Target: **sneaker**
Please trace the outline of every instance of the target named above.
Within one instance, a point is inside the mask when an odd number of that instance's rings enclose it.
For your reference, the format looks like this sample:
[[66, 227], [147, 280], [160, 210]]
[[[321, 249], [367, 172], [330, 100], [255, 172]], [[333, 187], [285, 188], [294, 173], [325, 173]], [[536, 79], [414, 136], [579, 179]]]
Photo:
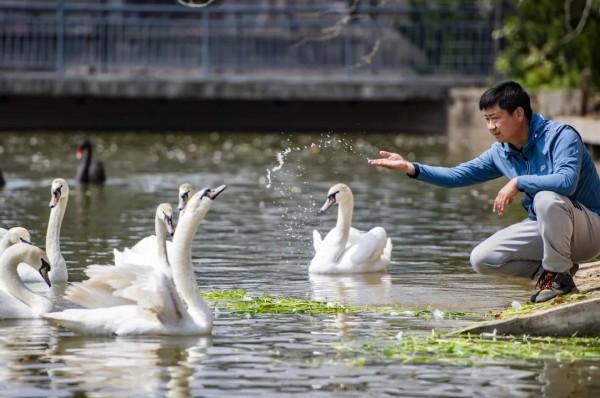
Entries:
[[579, 292], [573, 280], [572, 274], [570, 272], [560, 273], [556, 273], [548, 271], [543, 271], [538, 280], [536, 285], [540, 290], [531, 297], [531, 302], [539, 303], [544, 302], [561, 295]]

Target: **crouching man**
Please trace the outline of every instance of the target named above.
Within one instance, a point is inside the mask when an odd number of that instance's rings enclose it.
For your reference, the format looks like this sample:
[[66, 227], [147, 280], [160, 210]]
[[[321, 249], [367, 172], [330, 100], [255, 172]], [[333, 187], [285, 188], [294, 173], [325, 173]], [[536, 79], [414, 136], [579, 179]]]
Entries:
[[508, 81], [491, 88], [482, 94], [479, 104], [489, 131], [497, 141], [486, 151], [476, 158], [451, 168], [431, 166], [407, 161], [399, 154], [381, 151], [379, 159], [368, 160], [371, 165], [400, 171], [417, 180], [446, 187], [461, 187], [494, 179], [503, 176], [509, 180], [495, 198], [492, 211], [501, 216], [519, 192], [523, 193], [522, 203], [528, 214], [528, 219], [502, 229], [475, 247], [470, 258], [473, 269], [481, 274], [504, 274], [534, 278], [538, 277], [537, 292], [530, 297], [533, 302], [547, 301], [557, 296], [577, 291], [573, 278], [579, 263], [595, 258], [600, 252], [600, 181], [592, 158], [578, 133], [571, 127], [556, 121], [544, 119], [541, 115], [532, 113], [529, 95], [517, 82]]

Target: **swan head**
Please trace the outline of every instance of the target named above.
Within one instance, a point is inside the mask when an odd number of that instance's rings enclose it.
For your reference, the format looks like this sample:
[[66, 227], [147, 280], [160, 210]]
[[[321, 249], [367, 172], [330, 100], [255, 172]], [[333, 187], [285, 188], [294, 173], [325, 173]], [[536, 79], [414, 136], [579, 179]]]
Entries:
[[190, 198], [193, 196], [194, 192], [192, 184], [188, 183], [184, 183], [179, 186], [178, 205], [178, 212], [182, 212], [187, 204]]
[[342, 183], [338, 183], [331, 187], [328, 192], [326, 201], [319, 211], [318, 213], [322, 214], [326, 211], [332, 206], [336, 204], [342, 204], [351, 201], [353, 196], [350, 188], [346, 185]]
[[19, 250], [21, 254], [20, 260], [33, 268], [39, 272], [43, 279], [50, 288], [51, 286], [51, 282], [48, 275], [51, 269], [51, 267], [45, 252], [41, 249], [33, 245], [24, 243], [19, 243], [15, 246], [19, 247], [15, 250]]
[[201, 191], [200, 199], [208, 198], [210, 201], [214, 201], [227, 187], [226, 185], [222, 185], [216, 188], [206, 188]]
[[7, 231], [7, 238], [10, 244], [13, 245], [18, 243], [22, 243], [31, 244], [31, 238], [30, 234], [28, 230], [22, 227], [13, 227]]
[[164, 223], [168, 232], [170, 236], [173, 236], [175, 229], [173, 222], [173, 213], [172, 206], [168, 203], [161, 203], [157, 208], [156, 214], [156, 218]]
[[49, 205], [50, 209], [56, 207], [61, 199], [62, 198], [67, 198], [69, 193], [69, 188], [66, 180], [61, 178], [57, 178], [52, 181], [51, 188], [51, 199]]
[[91, 149], [91, 144], [89, 140], [85, 139], [78, 144], [76, 152], [76, 157], [77, 159], [81, 159], [86, 151], [92, 150]]
[[186, 206], [185, 214], [190, 213], [193, 215], [200, 213], [203, 211], [206, 212], [211, 207], [212, 203], [227, 187], [225, 184], [216, 188], [205, 188], [197, 192], [191, 197]]

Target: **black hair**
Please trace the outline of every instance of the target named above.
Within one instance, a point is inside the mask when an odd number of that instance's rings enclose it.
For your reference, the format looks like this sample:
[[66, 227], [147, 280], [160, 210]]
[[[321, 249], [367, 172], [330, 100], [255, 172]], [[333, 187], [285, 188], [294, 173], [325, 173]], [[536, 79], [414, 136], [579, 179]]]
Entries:
[[506, 81], [486, 90], [481, 96], [479, 102], [479, 109], [482, 110], [493, 106], [497, 104], [500, 108], [512, 114], [517, 107], [522, 107], [528, 120], [531, 121], [532, 112], [529, 95], [519, 84], [513, 81]]

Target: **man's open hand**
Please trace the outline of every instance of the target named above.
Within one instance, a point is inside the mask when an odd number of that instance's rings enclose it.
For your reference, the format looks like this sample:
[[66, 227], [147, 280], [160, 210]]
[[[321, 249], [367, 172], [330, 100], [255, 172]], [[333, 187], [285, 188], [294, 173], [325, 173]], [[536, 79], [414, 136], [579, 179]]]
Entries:
[[503, 188], [501, 188], [496, 197], [493, 204], [493, 212], [499, 215], [503, 215], [505, 210], [507, 206], [511, 204], [514, 198], [519, 192], [517, 185], [517, 178], [515, 177], [508, 182]]
[[375, 166], [389, 169], [398, 170], [410, 174], [414, 174], [415, 170], [414, 165], [410, 162], [405, 160], [402, 156], [398, 154], [385, 151], [380, 151], [379, 153], [382, 158], [378, 159], [368, 159], [368, 163]]

